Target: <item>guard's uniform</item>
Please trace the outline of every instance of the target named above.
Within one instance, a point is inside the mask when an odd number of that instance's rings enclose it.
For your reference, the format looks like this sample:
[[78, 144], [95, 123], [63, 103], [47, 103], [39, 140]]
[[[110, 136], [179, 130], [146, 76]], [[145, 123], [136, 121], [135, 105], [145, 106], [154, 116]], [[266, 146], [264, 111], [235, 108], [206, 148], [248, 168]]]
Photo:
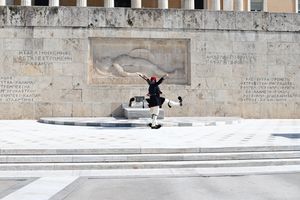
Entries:
[[158, 82], [152, 82], [151, 80], [147, 79], [147, 81], [149, 85], [148, 92], [149, 98], [145, 100], [149, 103], [148, 104], [149, 108], [157, 106], [161, 107], [165, 100], [165, 98], [164, 97], [160, 97], [160, 95], [162, 92], [160, 90], [159, 85], [163, 82], [164, 78], [160, 78]]
[[159, 114], [159, 107], [164, 103], [165, 99], [166, 98], [160, 97], [161, 92], [162, 93], [159, 88], [159, 85], [163, 82], [164, 78], [163, 77], [159, 79], [160, 80], [156, 82], [156, 77], [151, 77], [151, 79], [146, 79], [146, 80], [149, 85], [148, 92], [149, 98], [146, 99], [148, 103], [148, 107], [149, 105], [152, 120], [151, 127], [154, 128], [159, 128], [160, 126], [157, 122], [157, 118]]

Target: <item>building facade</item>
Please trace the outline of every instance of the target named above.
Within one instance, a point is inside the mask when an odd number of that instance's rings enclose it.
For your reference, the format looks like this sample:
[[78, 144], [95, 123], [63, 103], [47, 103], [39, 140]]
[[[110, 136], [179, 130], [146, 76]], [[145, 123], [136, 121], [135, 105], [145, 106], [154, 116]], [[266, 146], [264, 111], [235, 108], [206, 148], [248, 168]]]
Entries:
[[299, 0], [5, 0], [1, 0], [0, 3], [2, 5], [22, 5], [27, 6], [31, 5], [44, 6], [88, 6], [111, 7], [122, 7], [145, 8], [160, 8], [164, 9], [171, 8], [202, 9], [215, 10], [238, 11], [255, 11], [278, 12], [286, 13], [299, 12], [299, 6], [300, 8]]

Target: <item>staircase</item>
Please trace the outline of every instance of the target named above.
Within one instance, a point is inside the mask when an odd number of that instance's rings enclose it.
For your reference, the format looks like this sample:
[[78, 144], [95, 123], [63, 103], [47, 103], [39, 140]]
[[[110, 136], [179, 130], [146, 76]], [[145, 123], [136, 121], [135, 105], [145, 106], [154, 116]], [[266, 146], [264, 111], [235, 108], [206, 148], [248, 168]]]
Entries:
[[259, 147], [235, 147], [213, 148], [188, 148], [172, 149], [172, 148], [158, 149], [67, 149], [1, 149], [0, 158], [0, 171], [15, 171], [38, 170], [93, 170], [116, 169], [151, 169], [174, 168], [205, 168], [228, 167], [241, 167], [264, 166], [300, 165], [300, 146], [261, 146]]

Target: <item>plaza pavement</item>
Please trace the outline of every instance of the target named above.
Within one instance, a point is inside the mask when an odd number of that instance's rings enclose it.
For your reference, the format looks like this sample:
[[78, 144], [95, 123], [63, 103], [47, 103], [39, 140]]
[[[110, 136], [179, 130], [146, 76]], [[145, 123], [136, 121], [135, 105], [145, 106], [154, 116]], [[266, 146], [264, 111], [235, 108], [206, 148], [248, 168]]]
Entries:
[[[33, 120], [24, 120], [16, 121], [12, 120], [4, 121], [0, 121], [0, 149], [1, 155], [14, 152], [15, 153], [26, 151], [42, 151], [52, 153], [56, 150], [79, 150], [87, 151], [90, 150], [116, 151], [116, 152], [137, 150], [140, 152], [170, 151], [183, 150], [196, 150], [216, 149], [229, 148], [238, 150], [240, 148], [249, 148], [249, 151], [254, 150], [258, 150], [265, 148], [277, 150], [284, 149], [300, 151], [300, 119], [264, 119], [256, 120], [252, 119], [244, 120], [246, 119], [233, 120], [229, 123], [219, 119], [217, 123], [211, 118], [209, 123], [194, 123], [187, 122], [188, 126], [167, 126], [157, 130], [153, 130], [148, 127], [110, 127], [88, 126], [75, 126], [57, 125], [41, 123]], [[21, 189], [17, 188], [8, 192], [8, 190], [2, 191], [3, 200], [19, 199], [21, 197], [24, 199], [39, 200], [48, 199], [58, 193], [80, 177], [116, 178], [167, 177], [180, 177], [223, 176], [253, 174], [296, 173], [300, 172], [300, 165], [286, 165], [284, 166], [264, 166], [204, 168], [129, 169], [99, 170], [27, 170], [23, 171], [13, 170], [8, 170], [0, 171], [0, 177], [5, 178], [23, 178], [28, 181], [32, 177], [38, 178]], [[169, 121], [180, 119], [165, 119]], [[184, 123], [184, 118], [179, 120]], [[109, 121], [113, 119], [105, 119]]]

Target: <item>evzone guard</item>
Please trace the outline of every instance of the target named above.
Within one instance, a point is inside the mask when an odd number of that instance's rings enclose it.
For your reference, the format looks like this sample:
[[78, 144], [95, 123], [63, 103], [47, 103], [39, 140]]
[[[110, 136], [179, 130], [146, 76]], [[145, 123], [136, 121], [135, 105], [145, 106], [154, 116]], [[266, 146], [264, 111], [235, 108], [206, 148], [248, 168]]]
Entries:
[[159, 109], [166, 101], [170, 108], [173, 106], [182, 106], [182, 99], [179, 95], [178, 98], [179, 102], [172, 101], [163, 97], [160, 96], [162, 93], [159, 87], [160, 84], [164, 81], [167, 76], [168, 78], [168, 74], [166, 74], [157, 81], [157, 77], [155, 76], [150, 77], [150, 79], [145, 75], [140, 73], [136, 73], [147, 82], [149, 86], [148, 88], [148, 92], [147, 96], [150, 96], [146, 100], [150, 109], [150, 112], [152, 121], [153, 122], [148, 125], [153, 129], [157, 129], [161, 127], [161, 125], [157, 123], [157, 118], [159, 113]]

